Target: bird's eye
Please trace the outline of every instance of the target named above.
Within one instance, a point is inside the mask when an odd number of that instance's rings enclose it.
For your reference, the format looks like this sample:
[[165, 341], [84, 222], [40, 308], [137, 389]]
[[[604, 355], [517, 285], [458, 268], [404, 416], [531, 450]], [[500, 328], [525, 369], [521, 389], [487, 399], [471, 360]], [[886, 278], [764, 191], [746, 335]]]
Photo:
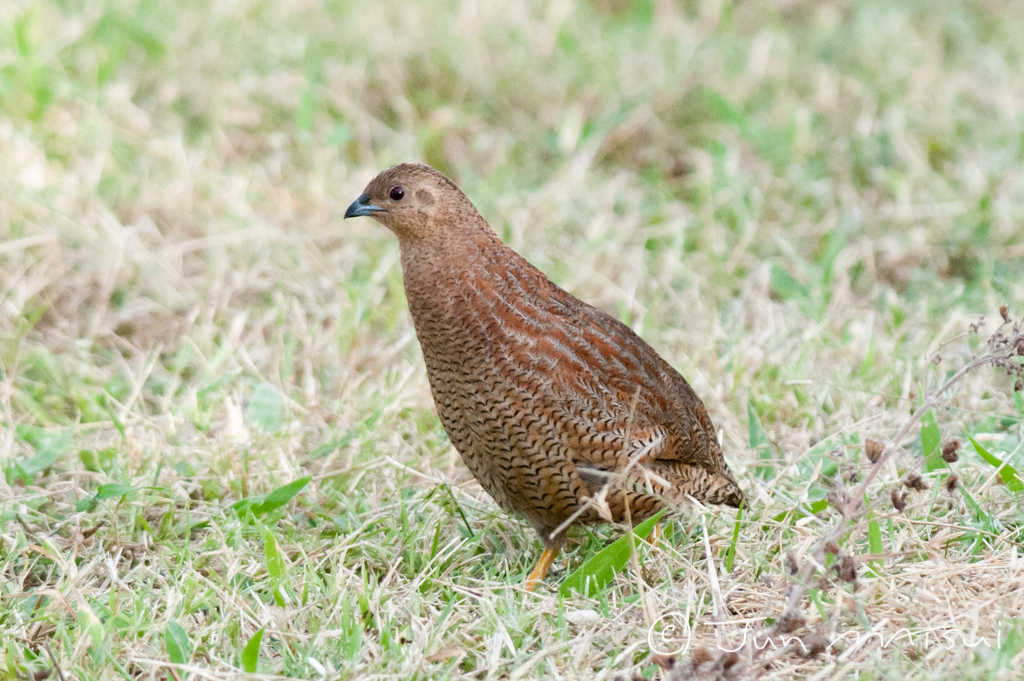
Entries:
[[405, 195], [405, 190], [401, 187], [395, 187], [390, 190], [389, 196], [392, 200], [397, 202], [403, 199]]

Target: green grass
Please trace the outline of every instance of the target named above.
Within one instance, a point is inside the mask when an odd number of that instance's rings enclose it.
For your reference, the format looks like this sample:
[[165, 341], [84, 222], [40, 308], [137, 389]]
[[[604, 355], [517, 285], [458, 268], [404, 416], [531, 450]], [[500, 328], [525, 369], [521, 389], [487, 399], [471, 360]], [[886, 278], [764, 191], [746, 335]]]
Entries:
[[[646, 678], [656, 673], [646, 637], [651, 616], [678, 611], [690, 619], [696, 645], [739, 645], [743, 626], [708, 623], [778, 617], [785, 604], [788, 553], [798, 560], [837, 515], [829, 499], [865, 470], [863, 439], [891, 437], [927, 394], [983, 347], [1002, 303], [1019, 317], [1024, 308], [1024, 18], [1014, 1], [715, 2], [454, 3], [155, 2], [64, 0], [0, 6], [0, 678], [40, 678], [56, 659], [66, 678], [223, 678], [246, 672], [305, 678]], [[455, 178], [505, 240], [571, 292], [630, 323], [689, 379], [707, 404], [750, 503], [743, 513], [711, 508], [704, 518], [717, 579], [710, 578], [701, 515], [689, 509], [665, 523], [663, 540], [596, 594], [557, 596], [562, 581], [622, 534], [616, 527], [578, 529], [538, 595], [521, 587], [541, 549], [528, 525], [498, 510], [463, 467], [436, 418], [405, 302], [395, 237], [370, 220], [341, 221], [345, 208], [377, 171], [402, 160], [424, 160]], [[903, 515], [882, 506], [841, 543], [860, 563], [857, 591], [830, 572], [813, 591], [804, 615], [830, 633], [954, 627], [1002, 645], [946, 649], [920, 640], [828, 652], [815, 659], [774, 651], [766, 677], [1011, 679], [1024, 663], [1022, 569], [1022, 401], [1004, 373], [985, 368], [960, 382], [868, 492], [873, 500], [910, 472], [928, 470], [929, 491], [911, 493]], [[952, 436], [975, 439], [949, 467], [935, 457], [935, 443]], [[963, 333], [983, 313], [989, 321], [979, 338]], [[944, 489], [950, 467], [960, 478], [960, 492]]]

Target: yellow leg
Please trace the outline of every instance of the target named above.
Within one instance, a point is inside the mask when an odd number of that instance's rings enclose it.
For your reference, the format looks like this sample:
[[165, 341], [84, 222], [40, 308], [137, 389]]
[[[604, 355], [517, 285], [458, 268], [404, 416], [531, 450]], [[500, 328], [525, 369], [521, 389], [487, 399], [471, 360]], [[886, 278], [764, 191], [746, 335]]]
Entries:
[[559, 553], [559, 549], [545, 548], [540, 559], [526, 581], [526, 587], [527, 591], [533, 591], [537, 584], [545, 578], [549, 571], [555, 559]]
[[646, 540], [649, 544], [653, 546], [657, 544], [660, 539], [661, 535], [660, 525], [655, 524], [651, 531], [646, 538]]

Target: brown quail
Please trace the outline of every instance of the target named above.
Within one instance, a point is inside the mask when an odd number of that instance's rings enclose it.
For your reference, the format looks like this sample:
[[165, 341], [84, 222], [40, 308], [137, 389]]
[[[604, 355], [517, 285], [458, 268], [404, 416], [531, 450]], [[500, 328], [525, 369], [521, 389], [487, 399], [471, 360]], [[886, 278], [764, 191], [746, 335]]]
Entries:
[[472, 474], [501, 507], [522, 514], [538, 532], [546, 550], [527, 581], [530, 588], [543, 579], [564, 543], [566, 530], [573, 522], [641, 521], [667, 505], [684, 504], [690, 496], [700, 501], [738, 506], [744, 496], [726, 466], [709, 414], [687, 381], [625, 324], [568, 294], [502, 242], [462, 191], [449, 179], [427, 165], [402, 163], [379, 174], [345, 212], [345, 217], [371, 216], [398, 235], [408, 304], [424, 355], [429, 382], [441, 422]]

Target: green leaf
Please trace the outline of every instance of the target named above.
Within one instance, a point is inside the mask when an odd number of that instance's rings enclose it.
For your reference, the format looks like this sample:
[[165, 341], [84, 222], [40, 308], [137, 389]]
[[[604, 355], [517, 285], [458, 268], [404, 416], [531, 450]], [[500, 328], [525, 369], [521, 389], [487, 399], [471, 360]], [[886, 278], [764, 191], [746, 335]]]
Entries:
[[321, 458], [337, 450], [339, 446], [337, 443], [325, 443], [327, 444], [320, 445], [309, 454], [309, 458]]
[[[998, 628], [999, 632], [996, 659], [998, 664], [993, 669], [1012, 669], [1014, 660], [1024, 647], [1024, 619], [1014, 617], [999, 623]], [[1003, 623], [1007, 626], [1004, 634]]]
[[244, 671], [248, 673], [257, 673], [259, 651], [262, 639], [265, 629], [265, 627], [257, 631], [249, 640], [245, 646], [241, 654], [241, 664]]
[[262, 432], [267, 433], [277, 432], [284, 426], [285, 418], [284, 397], [275, 385], [269, 382], [264, 382], [258, 385], [252, 396], [246, 412], [246, 420]]
[[110, 483], [111, 484], [100, 485], [94, 494], [79, 501], [76, 506], [77, 512], [85, 512], [92, 511], [96, 506], [99, 501], [110, 499], [120, 499], [137, 490], [135, 488], [124, 484]]
[[921, 437], [922, 447], [925, 459], [925, 468], [928, 473], [945, 467], [945, 463], [942, 458], [940, 449], [941, 435], [933, 412], [929, 410], [922, 416], [921, 423]]
[[967, 504], [976, 515], [987, 521], [989, 517], [987, 513], [981, 507], [969, 492], [964, 485], [960, 485], [959, 490]]
[[[767, 434], [763, 427], [751, 402], [748, 399], [748, 437], [750, 446], [759, 456], [761, 460], [771, 461], [773, 457]], [[767, 480], [775, 476], [774, 466], [770, 465], [762, 465], [757, 467], [759, 476]]]
[[807, 287], [805, 286], [785, 270], [777, 265], [773, 264], [771, 268], [770, 277], [770, 287], [778, 296], [785, 300], [790, 300], [809, 297], [810, 293]]
[[133, 487], [121, 484], [105, 484], [98, 487], [94, 498], [98, 501], [115, 498], [119, 499], [134, 491]]
[[275, 536], [269, 528], [266, 528], [264, 533], [265, 545], [265, 556], [269, 575], [275, 583], [280, 582], [284, 577], [286, 573], [286, 564]]
[[[884, 550], [880, 527], [873, 511], [869, 511], [868, 516], [868, 531], [869, 545], [871, 553], [877, 555], [883, 554]], [[879, 558], [871, 560], [871, 569], [876, 575], [880, 575], [880, 569], [883, 563], [883, 559]], [[869, 500], [865, 496], [865, 502], [869, 504]]]
[[95, 450], [83, 449], [79, 451], [78, 458], [82, 462], [86, 469], [92, 472], [103, 472], [109, 469], [117, 458], [118, 450], [114, 447], [109, 447], [101, 450]]
[[758, 451], [769, 446], [769, 441], [767, 436], [751, 402], [748, 401], [748, 437], [751, 450]]
[[807, 505], [810, 510], [812, 514], [820, 513], [826, 510], [828, 506], [828, 502], [827, 499], [819, 499], [808, 503]]
[[36, 445], [36, 452], [35, 456], [27, 460], [20, 462], [21, 469], [31, 477], [51, 467], [68, 448], [72, 440], [72, 433], [69, 429], [56, 434], [43, 432], [38, 438]]
[[307, 475], [275, 489], [264, 496], [263, 500], [253, 505], [253, 512], [259, 515], [268, 513], [286, 504], [298, 494], [311, 480], [311, 476]]
[[808, 592], [809, 599], [815, 606], [823, 620], [828, 620], [829, 614], [825, 606], [822, 602], [820, 597], [820, 593], [818, 589], [810, 589]]
[[264, 515], [283, 506], [293, 499], [311, 480], [311, 476], [304, 476], [281, 486], [264, 495], [258, 495], [244, 498], [235, 502], [232, 506], [241, 516], [247, 510], [258, 516]]
[[[350, 592], [343, 598], [340, 621], [341, 631], [339, 638], [342, 652], [347, 659], [354, 660], [360, 650], [364, 627], [362, 620], [362, 605], [353, 602], [353, 598]], [[437, 621], [444, 622], [444, 617], [451, 609], [452, 600], [445, 611]]]
[[737, 513], [730, 545], [726, 554], [724, 564], [727, 572], [731, 572], [734, 560], [740, 530], [744, 507], [742, 500], [738, 509]]
[[212, 382], [199, 389], [196, 393], [197, 398], [202, 397], [234, 379], [243, 373], [241, 369], [236, 369], [222, 375]]
[[838, 463], [832, 458], [831, 453], [836, 446], [835, 441], [831, 438], [826, 438], [807, 451], [802, 463], [806, 463], [807, 476], [821, 461], [820, 477], [827, 478], [834, 476], [838, 469]]
[[774, 522], [782, 524], [791, 524], [802, 518], [820, 513], [826, 510], [828, 506], [828, 501], [820, 487], [813, 485], [808, 491], [808, 499], [773, 517]]
[[319, 446], [309, 454], [309, 458], [321, 458], [340, 448], [346, 447], [359, 436], [364, 434], [364, 429], [356, 427], [347, 430], [340, 439]]
[[170, 661], [177, 664], [186, 664], [191, 656], [192, 646], [186, 631], [175, 621], [173, 620], [168, 623], [164, 634], [165, 644]]
[[[584, 564], [565, 579], [559, 589], [559, 595], [567, 596], [574, 590], [586, 596], [597, 593], [607, 584], [625, 567], [630, 557], [633, 539], [626, 534], [587, 560]], [[633, 534], [636, 539], [645, 539], [666, 511], [662, 510], [633, 528]]]
[[991, 465], [997, 468], [1002, 479], [1009, 489], [1015, 492], [1021, 492], [1024, 488], [1024, 482], [1016, 470], [1011, 466], [992, 454], [970, 436], [968, 437], [975, 449], [982, 458]]

